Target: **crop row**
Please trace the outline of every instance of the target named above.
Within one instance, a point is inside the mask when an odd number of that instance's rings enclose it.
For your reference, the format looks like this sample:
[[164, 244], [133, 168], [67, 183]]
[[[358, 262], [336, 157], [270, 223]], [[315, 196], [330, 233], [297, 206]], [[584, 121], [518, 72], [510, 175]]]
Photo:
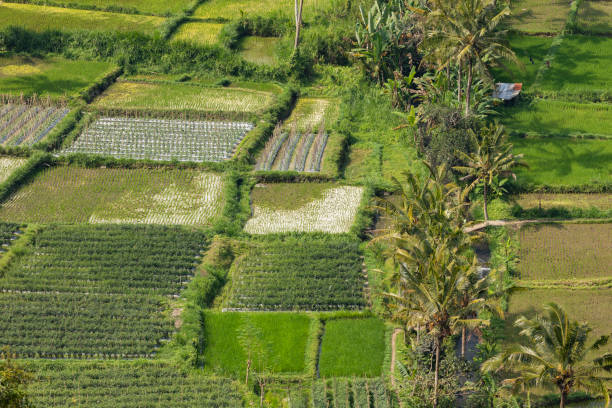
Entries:
[[253, 127], [252, 123], [238, 122], [211, 122], [156, 119], [118, 118], [103, 117], [95, 121], [91, 126], [86, 128], [73, 145], [63, 152], [68, 153], [89, 153], [107, 155], [119, 158], [144, 159], [158, 160], [201, 161], [219, 162], [230, 158], [238, 144]]
[[159, 407], [188, 408], [199, 407], [208, 408], [234, 408], [242, 406], [242, 397], [237, 386], [229, 379], [184, 373], [180, 368], [168, 363], [141, 360], [132, 362], [104, 361], [69, 361], [28, 362], [25, 367], [35, 373], [35, 387], [30, 388], [31, 399], [34, 406], [56, 408], [73, 407], [124, 408]]
[[1, 252], [5, 251], [12, 241], [17, 238], [18, 234], [20, 231], [20, 224], [8, 223], [0, 222], [0, 250]]
[[311, 130], [304, 132], [298, 131], [296, 126], [294, 125], [289, 133], [282, 131], [279, 125], [275, 130], [273, 135], [267, 143], [256, 165], [256, 170], [273, 170], [288, 171], [286, 170], [299, 171], [316, 172], [320, 171], [323, 155], [327, 144], [328, 136], [323, 127], [316, 133]]
[[392, 397], [381, 379], [354, 379], [350, 380], [342, 378], [335, 378], [332, 380], [314, 382], [312, 392], [313, 408], [323, 408], [331, 406], [338, 408], [391, 408], [393, 401]]
[[13, 146], [24, 145], [31, 145], [39, 141], [45, 137], [69, 111], [68, 109], [51, 106], [42, 106], [26, 104], [6, 104], [0, 107], [0, 144]]
[[323, 197], [309, 202], [297, 209], [286, 210], [269, 208], [253, 203], [253, 215], [245, 226], [245, 231], [252, 234], [262, 234], [298, 231], [305, 232], [314, 232], [341, 233], [348, 232], [353, 224], [363, 195], [363, 187], [343, 186], [331, 188], [323, 192]]
[[262, 310], [321, 310], [360, 309], [366, 305], [364, 294], [365, 279], [362, 273], [360, 253], [357, 243], [344, 241], [328, 242], [291, 240], [284, 242], [267, 243], [253, 248], [233, 266], [233, 271], [230, 296], [227, 305], [229, 309]]

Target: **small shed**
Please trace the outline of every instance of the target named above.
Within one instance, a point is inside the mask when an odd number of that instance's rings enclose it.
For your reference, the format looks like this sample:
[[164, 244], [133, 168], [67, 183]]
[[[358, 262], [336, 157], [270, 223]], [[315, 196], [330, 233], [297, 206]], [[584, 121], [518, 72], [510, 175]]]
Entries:
[[493, 93], [493, 98], [502, 99], [500, 100], [509, 101], [517, 97], [520, 93], [522, 89], [522, 83], [495, 83], [495, 90]]

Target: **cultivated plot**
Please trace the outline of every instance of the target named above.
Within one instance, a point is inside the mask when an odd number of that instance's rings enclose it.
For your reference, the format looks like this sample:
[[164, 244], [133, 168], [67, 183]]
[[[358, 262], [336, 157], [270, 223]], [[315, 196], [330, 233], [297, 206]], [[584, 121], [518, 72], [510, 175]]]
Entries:
[[543, 99], [536, 99], [529, 103], [523, 103], [502, 109], [502, 122], [510, 129], [520, 133], [529, 134], [571, 136], [589, 135], [594, 136], [612, 138], [612, 104], [604, 103], [583, 103], [559, 100]]
[[557, 194], [535, 193], [529, 194], [522, 194], [517, 197], [516, 201], [521, 207], [526, 209], [531, 208], [540, 208], [544, 209], [559, 208], [575, 208], [586, 209], [595, 208], [599, 210], [612, 210], [612, 194]]
[[[272, 13], [280, 13], [292, 16], [294, 11], [293, 4], [285, 2], [272, 0], [212, 0], [204, 2], [195, 12], [193, 16], [207, 19], [218, 19], [233, 20], [237, 19], [243, 14], [251, 16], [262, 15], [266, 15]], [[304, 5], [304, 16], [307, 20], [311, 14], [318, 10], [322, 10], [329, 7], [329, 2], [322, 0], [305, 0]]]
[[392, 391], [387, 389], [383, 379], [379, 378], [372, 379], [362, 378], [332, 378], [325, 380], [319, 380], [313, 383], [312, 392], [313, 405], [316, 407], [345, 407], [346, 401], [353, 401], [353, 407], [358, 408], [365, 407], [386, 408], [391, 406], [389, 402]]
[[242, 405], [242, 396], [237, 386], [230, 379], [187, 373], [179, 367], [171, 363], [139, 360], [135, 361], [30, 361], [22, 363], [27, 369], [35, 374], [35, 386], [29, 389], [28, 394], [34, 406], [54, 408], [90, 408], [94, 406], [98, 408], [134, 408], [166, 406], [176, 408], [190, 408], [194, 407], [213, 408], [234, 408]]
[[236, 261], [232, 268], [229, 295], [224, 306], [230, 309], [247, 310], [346, 310], [362, 309], [366, 304], [364, 289], [366, 279], [362, 271], [359, 243], [345, 239], [329, 239], [325, 240], [289, 238], [283, 241], [273, 241], [256, 244], [243, 256]]
[[[174, 0], [170, 2], [165, 0], [71, 0], [69, 3], [70, 8], [79, 8], [97, 10], [131, 14], [148, 14], [166, 16], [179, 13], [187, 7], [192, 2], [189, 0]], [[27, 3], [36, 4], [38, 0], [9, 0], [9, 2], [20, 3]]]
[[0, 157], [0, 183], [5, 181], [15, 170], [24, 164], [27, 160], [22, 158], [6, 157]]
[[300, 373], [304, 371], [307, 342], [311, 325], [311, 318], [305, 314], [287, 313], [251, 313], [217, 312], [207, 311], [204, 316], [204, 333], [206, 344], [204, 355], [205, 366], [210, 371], [224, 375], [241, 376], [244, 372], [247, 360], [251, 359], [253, 368], [263, 367], [275, 373]]
[[380, 377], [385, 356], [385, 322], [377, 318], [369, 318], [363, 319], [351, 318], [349, 319], [331, 319], [326, 321], [324, 334], [322, 338], [321, 351], [319, 363], [320, 376], [324, 378], [329, 377]]
[[134, 118], [102, 117], [86, 128], [69, 149], [64, 150], [65, 153], [89, 153], [113, 156], [119, 158], [190, 161], [199, 162], [205, 161], [212, 162], [220, 162], [231, 158], [237, 146], [244, 137], [254, 126], [250, 123], [243, 122], [199, 121], [190, 121], [163, 119], [142, 119]]
[[608, 34], [612, 33], [612, 2], [605, 0], [587, 0], [581, 2], [578, 11], [577, 20], [578, 26], [581, 32], [593, 34]]
[[274, 65], [277, 61], [275, 54], [275, 48], [279, 42], [279, 38], [274, 37], [245, 36], [240, 43], [240, 55], [246, 60], [257, 64], [268, 65]]
[[56, 125], [69, 113], [69, 108], [51, 105], [20, 104], [10, 103], [4, 105], [0, 105], [0, 144], [4, 146], [9, 146], [32, 145], [40, 141], [51, 132]]
[[564, 29], [570, 9], [570, 2], [562, 0], [521, 0], [511, 3], [512, 16], [512, 28], [529, 33], [558, 33]]
[[360, 187], [348, 186], [340, 186], [328, 183], [304, 183], [300, 184], [284, 183], [276, 183], [256, 186], [253, 192], [253, 213], [245, 227], [245, 231], [252, 234], [264, 234], [299, 231], [304, 232], [316, 232], [341, 233], [348, 232], [353, 224], [362, 198], [364, 189]]
[[523, 66], [518, 66], [510, 63], [507, 70], [499, 68], [494, 69], [494, 76], [497, 82], [522, 82], [524, 91], [532, 91], [534, 82], [538, 72], [548, 54], [553, 38], [549, 37], [545, 37], [513, 34], [509, 36], [509, 42], [512, 49]]
[[258, 113], [264, 110], [272, 101], [272, 94], [265, 92], [247, 89], [236, 88], [214, 87], [201, 86], [197, 84], [128, 82], [121, 81], [116, 83], [112, 86], [95, 101], [94, 106], [99, 108], [112, 109], [161, 110], [181, 111], [186, 110], [204, 112], [235, 113], [241, 114], [248, 113]]
[[19, 190], [0, 207], [0, 218], [4, 220], [14, 220], [45, 223], [56, 222], [127, 223], [208, 225], [219, 215], [224, 202], [222, 198], [223, 181], [220, 175], [189, 169], [89, 169], [67, 166], [48, 168], [38, 174], [33, 181]]
[[92, 84], [95, 80], [112, 70], [115, 66], [107, 62], [93, 61], [81, 61], [69, 60], [59, 57], [40, 58], [25, 56], [12, 56], [8, 57], [0, 57], [0, 93], [14, 95], [41, 95], [54, 97], [73, 96]]
[[554, 224], [528, 225], [521, 228], [518, 234], [520, 245], [520, 261], [519, 266], [520, 278], [524, 280], [560, 280], [569, 281], [577, 279], [592, 279], [608, 277], [612, 278], [612, 271], [610, 267], [612, 263], [612, 224], [583, 224], [555, 223]]
[[[612, 289], [567, 290], [563, 289], [523, 289], [516, 290], [511, 294], [509, 302], [509, 309], [506, 315], [506, 327], [504, 340], [509, 344], [520, 340], [524, 342], [523, 336], [518, 336], [518, 331], [513, 325], [518, 316], [525, 315], [529, 318], [533, 318], [536, 314], [541, 312], [546, 303], [553, 302], [562, 306], [571, 318], [580, 322], [588, 322], [593, 329], [590, 339], [594, 339], [602, 335], [609, 335], [612, 324], [612, 318], [609, 311], [612, 307]], [[601, 350], [612, 352], [612, 345], [608, 344]]]
[[54, 30], [86, 30], [109, 31], [136, 31], [153, 35], [164, 22], [164, 18], [151, 16], [122, 14], [97, 11], [72, 9], [60, 7], [54, 7], [2, 2], [0, 6], [0, 28], [11, 26], [18, 26], [35, 31]]
[[524, 159], [530, 167], [526, 169], [517, 169], [518, 182], [524, 184], [558, 186], [572, 186], [605, 184], [612, 182], [612, 144], [610, 140], [600, 139], [578, 139], [559, 137], [549, 137], [545, 138], [513, 138], [514, 152], [524, 154]]
[[3, 317], [0, 323], [0, 343], [8, 345], [21, 357], [81, 358], [150, 356], [173, 329], [173, 322], [162, 312], [167, 308], [168, 296], [179, 294], [193, 274], [194, 266], [206, 243], [204, 234], [176, 227], [128, 226], [64, 226], [46, 226], [36, 236], [30, 251], [13, 263], [0, 280], [0, 311]]
[[191, 19], [180, 26], [171, 39], [175, 41], [187, 41], [202, 45], [212, 45], [217, 43], [219, 34], [224, 24], [220, 23], [214, 23], [201, 21], [197, 19]]

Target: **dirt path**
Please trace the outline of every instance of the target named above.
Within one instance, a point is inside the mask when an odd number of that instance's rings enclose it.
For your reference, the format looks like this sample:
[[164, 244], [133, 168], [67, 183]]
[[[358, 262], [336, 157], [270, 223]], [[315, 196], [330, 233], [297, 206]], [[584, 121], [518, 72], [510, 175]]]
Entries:
[[394, 374], [393, 376], [395, 366], [396, 358], [396, 346], [397, 338], [398, 334], [402, 333], [402, 329], [398, 328], [396, 328], [392, 334], [391, 345], [391, 364], [390, 368], [391, 378], [391, 383], [394, 388], [395, 386], [395, 381]]

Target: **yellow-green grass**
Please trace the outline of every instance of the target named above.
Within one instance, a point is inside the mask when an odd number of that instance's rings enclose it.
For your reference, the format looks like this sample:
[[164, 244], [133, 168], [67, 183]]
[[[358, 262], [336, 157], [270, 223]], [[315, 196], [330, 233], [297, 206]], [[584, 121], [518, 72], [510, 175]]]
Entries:
[[[207, 19], [219, 19], [234, 20], [239, 19], [242, 14], [250, 16], [259, 15], [265, 15], [273, 13], [281, 13], [292, 17], [294, 10], [294, 6], [293, 2], [273, 0], [208, 0], [201, 5], [194, 13], [195, 17]], [[306, 21], [311, 16], [315, 10], [328, 8], [329, 0], [304, 0], [304, 17]]]
[[279, 39], [275, 37], [269, 37], [247, 36], [241, 41], [240, 48], [240, 55], [247, 61], [263, 65], [273, 65], [277, 62], [275, 54], [275, 48], [279, 41]]
[[542, 281], [561, 281], [569, 285], [572, 281], [607, 278], [612, 278], [612, 271], [610, 267], [612, 263], [612, 224], [589, 223], [585, 224], [563, 223], [526, 225], [519, 230], [518, 235], [520, 246], [519, 256], [520, 260], [518, 268], [521, 280]]
[[111, 109], [166, 110], [178, 111], [183, 110], [191, 110], [205, 112], [223, 112], [258, 113], [265, 109], [272, 101], [272, 95], [267, 92], [238, 88], [214, 87], [207, 87], [191, 84], [181, 84], [130, 82], [121, 81], [114, 84], [94, 102], [94, 107]]
[[510, 64], [507, 71], [497, 67], [494, 71], [494, 78], [500, 82], [522, 82], [524, 91], [531, 91], [538, 71], [548, 53], [553, 39], [550, 37], [519, 35], [514, 34], [509, 37], [509, 41], [512, 49], [516, 54], [522, 65]]
[[4, 182], [12, 173], [14, 171], [19, 167], [26, 163], [26, 159], [21, 158], [7, 157], [0, 157], [0, 183]]
[[372, 147], [367, 144], [363, 143], [351, 146], [347, 165], [344, 171], [344, 175], [347, 180], [363, 180], [373, 175], [380, 171], [380, 159]]
[[333, 319], [326, 322], [324, 335], [322, 339], [319, 369], [321, 377], [375, 377], [380, 376], [385, 356], [385, 325], [383, 321], [377, 318], [368, 318], [366, 319]]
[[300, 208], [314, 200], [321, 199], [326, 191], [336, 186], [334, 183], [275, 183], [273, 184], [258, 184], [252, 191], [252, 201], [254, 205], [274, 210], [294, 210]]
[[607, 34], [612, 33], [612, 1], [606, 0], [585, 0], [580, 5], [577, 18], [578, 26], [581, 31], [596, 34]]
[[173, 36], [171, 40], [180, 41], [186, 41], [202, 45], [213, 45], [217, 43], [219, 34], [224, 24], [218, 23], [205, 22], [193, 19], [183, 24], [182, 24]]
[[0, 57], [0, 94], [22, 95], [30, 95], [34, 94], [53, 97], [72, 96], [91, 85], [97, 79], [116, 67], [112, 64], [107, 62], [93, 61], [81, 61], [69, 60], [55, 56], [42, 59], [33, 57], [21, 56], [11, 56], [7, 57]]
[[[59, 0], [54, 3], [69, 3], [70, 8], [77, 8], [103, 10], [134, 14], [148, 14], [166, 16], [179, 13], [187, 7], [193, 1], [189, 0], [174, 0], [170, 1], [166, 0], [73, 0], [65, 1]], [[36, 1], [24, 0], [9, 0], [13, 2], [32, 3], [36, 3]]]
[[609, 94], [612, 90], [612, 77], [609, 73], [612, 65], [612, 37], [597, 36], [573, 35], [565, 37], [556, 52], [550, 68], [544, 72], [537, 86], [543, 90], [554, 91], [566, 94], [588, 94], [605, 92]]
[[396, 144], [394, 145], [386, 145], [383, 147], [382, 168], [382, 172], [383, 178], [390, 181], [394, 178], [401, 180], [405, 180], [404, 173], [410, 165], [410, 170], [422, 174], [425, 168], [420, 162], [417, 156], [417, 152], [413, 147], [402, 144]]
[[531, 167], [518, 169], [516, 173], [520, 184], [556, 186], [580, 186], [585, 185], [608, 184], [612, 182], [612, 141], [602, 139], [578, 139], [559, 137], [550, 137], [546, 138], [512, 138], [515, 153], [524, 153], [524, 161]]
[[529, 194], [521, 194], [515, 200], [523, 209], [536, 208], [548, 209], [561, 207], [566, 208], [575, 208], [586, 209], [595, 208], [601, 210], [612, 210], [612, 194], [560, 194], [538, 193], [531, 193]]
[[47, 168], [36, 175], [34, 179], [16, 192], [0, 206], [0, 220], [21, 220], [18, 222], [49, 223], [57, 222], [76, 223], [125, 223], [209, 225], [221, 211], [224, 201], [222, 197], [223, 183], [221, 176], [189, 169], [108, 169], [94, 168], [88, 169], [69, 166]]
[[37, 31], [41, 31], [49, 29], [60, 30], [76, 30], [80, 29], [106, 31], [136, 31], [152, 35], [164, 22], [164, 18], [151, 16], [123, 14], [97, 11], [72, 9], [60, 7], [37, 6], [28, 4], [0, 3], [0, 28], [11, 26], [18, 26]]
[[311, 129], [317, 131], [321, 124], [332, 125], [338, 115], [338, 105], [337, 101], [333, 99], [311, 98], [305, 97], [298, 100], [290, 116], [285, 122], [287, 127], [293, 126], [294, 122], [299, 130], [303, 131]]
[[601, 137], [612, 138], [612, 104], [604, 103], [583, 103], [560, 100], [542, 99], [535, 99], [530, 103], [523, 103], [501, 109], [502, 113], [502, 122], [510, 129], [520, 133], [529, 134], [576, 136], [583, 135], [594, 135]]
[[518, 0], [512, 2], [511, 6], [512, 14], [512, 28], [528, 33], [556, 33], [562, 31], [566, 23], [570, 8], [570, 2], [565, 0]]
[[302, 373], [305, 369], [307, 345], [310, 331], [312, 326], [311, 319], [308, 315], [295, 313], [255, 313], [217, 312], [207, 311], [204, 317], [204, 331], [205, 345], [203, 358], [206, 369], [222, 375], [241, 376], [246, 372], [247, 360], [251, 360], [251, 371], [255, 372], [290, 373]]
[[[507, 344], [519, 341], [526, 344], [526, 337], [518, 335], [518, 331], [513, 325], [516, 319], [522, 314], [532, 319], [537, 313], [541, 314], [546, 303], [553, 302], [563, 306], [571, 319], [588, 323], [593, 329], [590, 335], [591, 343], [599, 336], [612, 334], [612, 316], [610, 312], [612, 305], [612, 289], [592, 289], [580, 290], [558, 289], [519, 289], [512, 292], [509, 301], [509, 309], [506, 315], [506, 327], [504, 339]], [[612, 344], [608, 344], [600, 352], [612, 351]]]

